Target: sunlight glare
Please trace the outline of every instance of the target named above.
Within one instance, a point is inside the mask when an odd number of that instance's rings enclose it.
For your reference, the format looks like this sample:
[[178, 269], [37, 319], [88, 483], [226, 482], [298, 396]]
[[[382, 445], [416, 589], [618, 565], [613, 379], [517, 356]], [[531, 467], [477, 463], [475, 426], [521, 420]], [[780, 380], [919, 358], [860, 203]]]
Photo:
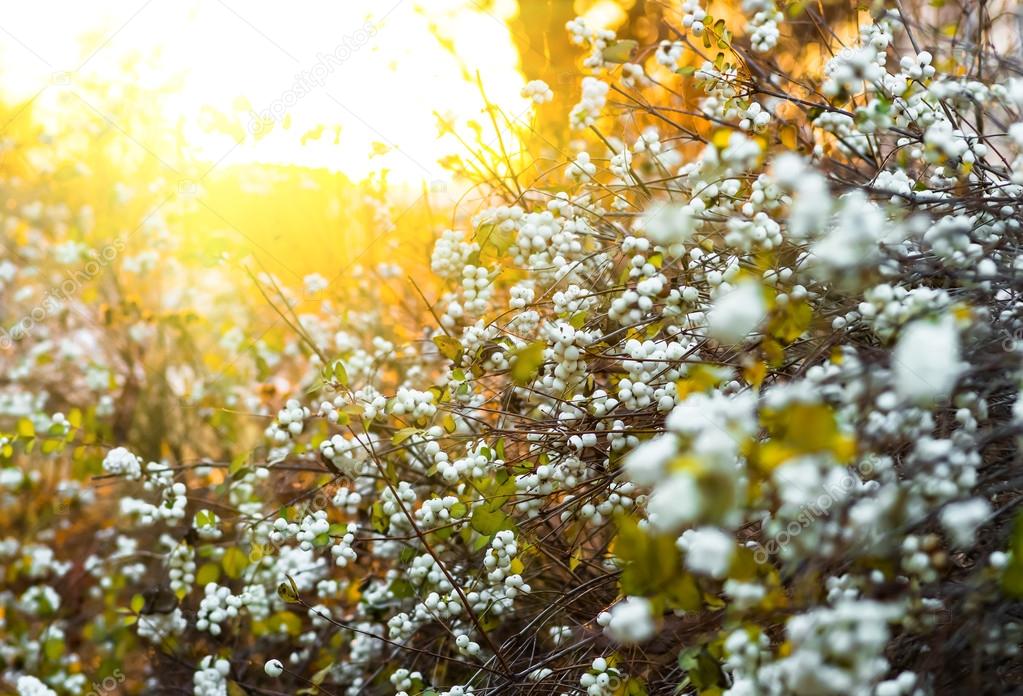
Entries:
[[[482, 101], [474, 77], [480, 71], [489, 99], [515, 118], [529, 108], [518, 92], [524, 82], [505, 19], [515, 11], [515, 3], [493, 3], [487, 12], [470, 0], [432, 0], [426, 5], [410, 0], [393, 2], [311, 0], [285, 5], [267, 0], [191, 0], [187, 2], [100, 0], [88, 3], [45, 0], [29, 3], [13, 3], [0, 10], [0, 80], [9, 99], [35, 99], [33, 107], [43, 123], [60, 118], [59, 88], [66, 87], [102, 112], [102, 105], [118, 98], [119, 85], [127, 78], [147, 89], [178, 81], [164, 93], [161, 127], [178, 129], [197, 159], [231, 164], [262, 162], [331, 168], [358, 180], [383, 167], [404, 182], [434, 181], [444, 177], [436, 160], [461, 148], [457, 143], [438, 138], [436, 111], [460, 121], [480, 116]], [[135, 74], [125, 72], [125, 62], [135, 59]], [[105, 94], [89, 91], [94, 84], [105, 85]]]

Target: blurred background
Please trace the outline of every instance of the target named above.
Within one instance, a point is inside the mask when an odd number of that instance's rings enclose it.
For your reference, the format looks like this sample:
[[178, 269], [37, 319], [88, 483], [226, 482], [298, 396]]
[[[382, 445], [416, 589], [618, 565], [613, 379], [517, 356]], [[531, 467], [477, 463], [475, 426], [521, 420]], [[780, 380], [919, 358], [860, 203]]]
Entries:
[[[82, 406], [113, 417], [110, 440], [143, 442], [144, 456], [165, 457], [169, 444], [202, 424], [227, 437], [228, 406], [255, 413], [297, 389], [301, 377], [286, 370], [287, 357], [303, 350], [292, 324], [323, 332], [313, 315], [324, 312], [363, 334], [386, 331], [356, 313], [367, 309], [395, 340], [420, 340], [427, 305], [408, 279], [414, 276], [432, 303], [441, 292], [429, 279], [429, 253], [436, 235], [451, 227], [469, 228], [472, 215], [493, 201], [484, 184], [504, 177], [528, 185], [585, 144], [566, 127], [568, 110], [578, 100], [580, 51], [569, 43], [564, 24], [576, 16], [650, 41], [657, 38], [660, 3], [575, 0], [404, 0], [386, 1], [150, 0], [42, 1], [5, 4], [0, 13], [0, 362], [7, 376], [0, 385], [0, 416], [18, 418]], [[535, 106], [519, 92], [532, 79], [545, 79], [555, 91], [555, 101]], [[286, 321], [263, 293], [275, 302], [285, 298], [294, 322]]]
[[[566, 0], [386, 0], [306, 0], [296, 3], [226, 0], [99, 0], [89, 3], [45, 0], [9, 4], [0, 11], [0, 165], [5, 179], [46, 180], [38, 195], [89, 207], [98, 226], [167, 227], [183, 251], [214, 262], [251, 254], [273, 271], [300, 274], [334, 268], [395, 222], [366, 199], [408, 202], [412, 219], [432, 201], [435, 210], [461, 198], [470, 186], [457, 162], [478, 145], [496, 146], [501, 128], [507, 138], [502, 146], [520, 145], [508, 125], [535, 131], [538, 120], [550, 124], [549, 138], [565, 132], [563, 116], [578, 94], [577, 52], [566, 39], [565, 22], [581, 14], [595, 25], [622, 29], [642, 40], [656, 40], [661, 3]], [[552, 85], [558, 100], [537, 114], [519, 92], [527, 80], [540, 78]], [[390, 231], [379, 247], [392, 260], [422, 258], [421, 248], [406, 249]], [[472, 174], [485, 174], [490, 163], [474, 162]], [[504, 115], [495, 121], [487, 103]]]
[[[659, 40], [678, 38], [661, 18], [678, 22], [682, 2], [587, 0], [307, 0], [287, 4], [265, 0], [98, 0], [88, 3], [42, 0], [0, 8], [0, 343], [0, 417], [18, 418], [79, 407], [112, 419], [110, 443], [137, 442], [144, 457], [164, 457], [172, 443], [191, 442], [197, 427], [215, 434], [192, 454], [215, 455], [234, 438], [231, 407], [242, 413], [270, 412], [284, 395], [301, 393], [309, 339], [346, 329], [404, 344], [425, 338], [443, 290], [430, 275], [432, 242], [447, 228], [472, 231], [472, 216], [487, 206], [509, 202], [531, 188], [555, 193], [565, 185], [563, 168], [581, 149], [606, 159], [606, 141], [568, 126], [568, 113], [579, 98], [583, 52], [570, 42], [564, 25], [578, 16], [642, 47], [634, 59], [652, 79], [641, 99], [670, 101], [679, 127], [709, 138], [708, 121], [691, 115], [693, 80], [681, 79], [653, 57]], [[826, 60], [814, 23], [797, 21], [771, 60], [796, 77]], [[612, 141], [654, 123], [641, 104], [612, 95], [602, 127]], [[840, 3], [806, 8], [826, 14], [828, 27], [845, 41], [856, 37], [859, 10]], [[736, 33], [745, 21], [733, 2], [714, 2], [706, 9]], [[537, 105], [520, 95], [524, 84], [538, 78], [551, 85], [554, 101]], [[705, 58], [696, 49], [681, 56], [676, 72], [688, 76]], [[677, 144], [682, 159], [695, 153], [696, 140]]]

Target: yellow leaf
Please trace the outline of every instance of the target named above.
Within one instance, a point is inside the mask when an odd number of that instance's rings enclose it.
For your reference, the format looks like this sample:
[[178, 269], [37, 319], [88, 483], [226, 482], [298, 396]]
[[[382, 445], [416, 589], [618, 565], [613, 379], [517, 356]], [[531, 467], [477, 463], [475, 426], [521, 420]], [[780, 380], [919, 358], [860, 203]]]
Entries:
[[780, 367], [784, 362], [785, 354], [784, 349], [780, 343], [769, 337], [765, 337], [761, 344], [761, 349], [765, 359], [770, 367]]
[[17, 434], [23, 437], [33, 437], [35, 434], [34, 424], [27, 418], [21, 418], [17, 423]]
[[476, 229], [475, 239], [480, 248], [480, 260], [488, 265], [498, 261], [507, 251], [516, 238], [516, 233], [504, 230], [500, 226], [493, 224], [485, 224]]
[[825, 404], [813, 404], [797, 403], [776, 411], [765, 410], [760, 417], [771, 438], [760, 445], [758, 453], [758, 463], [762, 470], [770, 470], [792, 457], [814, 453], [830, 453], [838, 463], [848, 462], [855, 454], [857, 444], [852, 437], [840, 431], [832, 408]]
[[761, 361], [757, 361], [744, 368], [743, 375], [747, 382], [755, 388], [759, 388], [765, 378], [767, 371], [767, 366], [765, 362]]
[[413, 427], [407, 427], [396, 432], [392, 437], [392, 444], [399, 445], [413, 435], [421, 431], [420, 429]]
[[790, 150], [796, 150], [798, 147], [798, 131], [794, 125], [785, 125], [779, 129], [779, 137], [783, 146]]
[[[269, 626], [278, 632], [283, 627], [288, 634], [294, 636], [301, 633], [302, 625], [301, 619], [296, 615], [287, 611], [279, 611], [271, 616], [268, 621]], [[280, 594], [280, 586], [277, 593]], [[281, 587], [287, 586], [282, 583]]]
[[451, 360], [455, 360], [462, 350], [462, 345], [457, 339], [444, 335], [434, 336], [432, 340], [444, 356]]
[[228, 577], [233, 579], [237, 579], [248, 565], [248, 558], [244, 552], [237, 547], [232, 547], [227, 550], [222, 561], [223, 568]]
[[708, 365], [697, 364], [690, 371], [688, 376], [676, 381], [676, 388], [679, 399], [683, 399], [690, 394], [708, 391], [729, 377], [729, 373]]
[[723, 128], [719, 128], [712, 133], [711, 143], [719, 149], [723, 149], [727, 147], [733, 132], [731, 129]]
[[544, 352], [546, 345], [543, 341], [536, 341], [516, 350], [512, 351], [511, 366], [510, 372], [513, 380], [518, 384], [523, 385], [529, 383], [536, 375], [544, 361]]
[[210, 582], [214, 582], [220, 577], [220, 570], [219, 566], [213, 563], [207, 563], [200, 567], [196, 577], [196, 581], [199, 586], [204, 586]]
[[301, 600], [294, 583], [289, 579], [290, 582], [283, 582], [278, 585], [277, 593], [280, 598], [287, 603], [297, 603]]
[[789, 344], [796, 340], [810, 327], [813, 318], [812, 309], [806, 301], [790, 301], [780, 306], [772, 318], [769, 328], [770, 334], [784, 344]]

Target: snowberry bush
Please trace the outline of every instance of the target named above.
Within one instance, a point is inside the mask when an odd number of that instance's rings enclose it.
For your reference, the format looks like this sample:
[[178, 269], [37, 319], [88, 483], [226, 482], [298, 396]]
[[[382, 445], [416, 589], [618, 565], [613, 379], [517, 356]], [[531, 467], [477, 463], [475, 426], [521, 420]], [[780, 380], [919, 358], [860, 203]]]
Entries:
[[[540, 108], [564, 98], [570, 151], [533, 141], [557, 166], [527, 183], [508, 160], [491, 170], [490, 203], [439, 236], [430, 261], [438, 294], [411, 342], [378, 325], [368, 305], [340, 321], [336, 306], [296, 318], [291, 343], [259, 355], [268, 368], [297, 375], [295, 392], [259, 400], [256, 385], [239, 383], [228, 405], [264, 415], [260, 445], [224, 444], [225, 457], [187, 460], [173, 441], [153, 458], [109, 425], [104, 404], [47, 414], [44, 391], [5, 391], [4, 413], [19, 418], [2, 440], [4, 506], [55, 487], [68, 510], [5, 521], [0, 659], [4, 678], [18, 694], [78, 694], [117, 667], [139, 693], [250, 694], [546, 694], [911, 695], [1019, 690], [1023, 610], [1023, 551], [1018, 442], [1023, 433], [1022, 299], [1023, 79], [1013, 46], [1014, 24], [979, 5], [961, 26], [951, 8], [920, 11], [888, 2], [845, 16], [833, 8], [749, 1], [726, 20], [694, 0], [667, 18], [667, 38], [645, 46], [577, 18], [566, 27], [583, 65], [569, 98], [534, 80], [522, 92]], [[113, 360], [102, 378], [121, 386], [133, 378], [128, 366]], [[0, 277], [16, 283], [17, 271], [5, 261]], [[820, 57], [800, 51], [811, 35]], [[8, 378], [24, 381], [13, 358]]]

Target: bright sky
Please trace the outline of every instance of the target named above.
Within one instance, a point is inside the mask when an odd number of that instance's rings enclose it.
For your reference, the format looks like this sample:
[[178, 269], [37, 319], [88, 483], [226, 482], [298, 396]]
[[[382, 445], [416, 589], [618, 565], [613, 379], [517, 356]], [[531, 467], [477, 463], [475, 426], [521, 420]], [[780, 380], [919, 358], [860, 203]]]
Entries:
[[[116, 98], [116, 86], [128, 80], [156, 85], [177, 74], [184, 79], [169, 101], [164, 116], [167, 127], [180, 128], [204, 159], [234, 163], [264, 161], [334, 167], [356, 178], [385, 165], [406, 182], [441, 179], [437, 158], [460, 149], [454, 142], [437, 142], [435, 110], [459, 119], [479, 117], [481, 102], [477, 86], [464, 78], [480, 70], [489, 98], [513, 117], [525, 113], [529, 106], [518, 94], [524, 81], [517, 68], [518, 59], [504, 20], [515, 11], [515, 2], [498, 1], [485, 13], [471, 0], [253, 0], [34, 0], [4, 3], [0, 13], [0, 91], [8, 100], [38, 97], [34, 108], [44, 118], [64, 118], [57, 95], [62, 85], [74, 90], [87, 79], [97, 79], [114, 87], [104, 98]], [[226, 135], [207, 132], [203, 106], [213, 108], [253, 131], [267, 128], [248, 113], [249, 108], [277, 123], [264, 138], [248, 137], [239, 147]], [[134, 75], [124, 70], [125, 57], [155, 55], [161, 57]], [[322, 125], [327, 127], [317, 142], [302, 147], [302, 136]], [[457, 58], [440, 45], [431, 28], [450, 41]], [[370, 152], [390, 149], [387, 153], [369, 160]]]

